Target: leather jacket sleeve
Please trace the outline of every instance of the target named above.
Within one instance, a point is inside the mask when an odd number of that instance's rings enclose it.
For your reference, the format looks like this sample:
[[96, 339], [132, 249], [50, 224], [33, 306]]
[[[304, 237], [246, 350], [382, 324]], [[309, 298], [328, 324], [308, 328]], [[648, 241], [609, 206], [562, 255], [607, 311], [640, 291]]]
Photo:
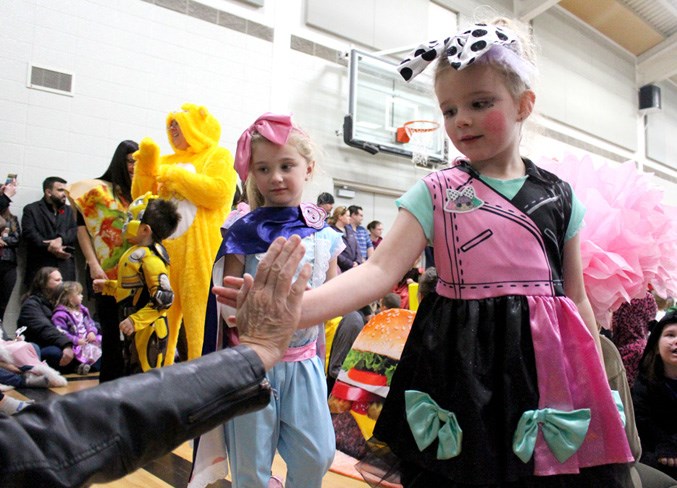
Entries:
[[0, 486], [5, 488], [31, 486], [70, 487], [110, 481], [125, 475], [235, 416], [261, 408], [269, 402], [271, 390], [262, 364], [254, 351], [244, 345], [212, 353], [192, 361], [108, 382], [93, 388], [29, 406], [21, 412], [11, 417], [0, 415]]

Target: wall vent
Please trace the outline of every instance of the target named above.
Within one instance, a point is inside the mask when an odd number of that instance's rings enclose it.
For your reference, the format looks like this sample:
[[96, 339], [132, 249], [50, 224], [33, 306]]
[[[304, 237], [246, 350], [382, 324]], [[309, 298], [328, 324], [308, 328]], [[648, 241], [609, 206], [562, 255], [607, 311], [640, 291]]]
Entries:
[[73, 74], [37, 66], [33, 65], [29, 65], [28, 87], [60, 94], [69, 95], [73, 96]]

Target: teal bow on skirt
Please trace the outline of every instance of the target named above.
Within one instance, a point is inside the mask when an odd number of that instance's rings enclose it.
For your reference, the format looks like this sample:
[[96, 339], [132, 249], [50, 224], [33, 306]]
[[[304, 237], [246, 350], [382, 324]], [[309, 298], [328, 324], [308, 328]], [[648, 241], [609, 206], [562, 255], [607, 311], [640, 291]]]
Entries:
[[519, 422], [513, 438], [513, 452], [525, 463], [531, 459], [535, 446], [539, 423], [542, 427], [542, 431], [545, 442], [559, 462], [564, 462], [572, 456], [582, 445], [589, 427], [591, 415], [590, 409], [580, 409], [567, 412], [549, 408], [538, 410], [525, 411]]
[[422, 451], [438, 439], [437, 459], [446, 460], [458, 455], [461, 451], [462, 431], [457, 421], [455, 414], [440, 407], [428, 394], [413, 390], [409, 390], [404, 392], [407, 420], [418, 448]]

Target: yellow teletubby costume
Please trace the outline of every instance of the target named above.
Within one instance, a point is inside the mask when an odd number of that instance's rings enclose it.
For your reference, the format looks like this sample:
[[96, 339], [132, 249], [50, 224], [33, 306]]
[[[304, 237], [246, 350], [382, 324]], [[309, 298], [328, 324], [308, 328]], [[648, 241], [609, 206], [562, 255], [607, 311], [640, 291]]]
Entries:
[[209, 294], [212, 264], [222, 239], [220, 229], [230, 209], [236, 186], [236, 175], [233, 165], [233, 157], [227, 149], [218, 146], [221, 130], [219, 123], [204, 107], [186, 103], [182, 107], [182, 111], [172, 112], [167, 116], [167, 133], [175, 153], [161, 156], [158, 145], [150, 138], [143, 138], [135, 155], [136, 163], [131, 195], [135, 198], [149, 191], [163, 198], [175, 200], [182, 218], [176, 231], [165, 243], [172, 265], [171, 286], [175, 295], [173, 304], [168, 312], [169, 326], [169, 337], [165, 365], [173, 363], [182, 318], [185, 329], [188, 348], [188, 360], [201, 356], [202, 350], [206, 307]]

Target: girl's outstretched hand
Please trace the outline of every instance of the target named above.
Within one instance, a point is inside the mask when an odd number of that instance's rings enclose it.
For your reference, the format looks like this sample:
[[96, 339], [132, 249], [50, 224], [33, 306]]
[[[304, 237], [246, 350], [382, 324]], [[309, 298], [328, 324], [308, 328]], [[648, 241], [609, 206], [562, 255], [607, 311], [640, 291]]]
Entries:
[[231, 307], [235, 308], [237, 304], [236, 300], [238, 294], [244, 283], [244, 278], [231, 276], [226, 276], [223, 280], [223, 286], [214, 286], [211, 291], [216, 295], [217, 301]]

